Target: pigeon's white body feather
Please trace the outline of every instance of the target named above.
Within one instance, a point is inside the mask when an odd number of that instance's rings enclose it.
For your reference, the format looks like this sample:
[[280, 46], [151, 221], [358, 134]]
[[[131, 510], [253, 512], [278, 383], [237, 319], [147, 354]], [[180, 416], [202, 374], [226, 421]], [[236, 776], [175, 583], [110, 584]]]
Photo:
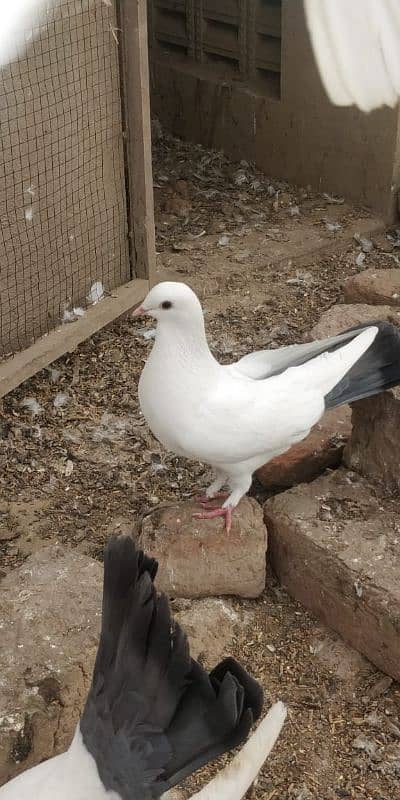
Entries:
[[115, 792], [107, 792], [100, 780], [95, 761], [84, 745], [80, 729], [78, 724], [73, 741], [68, 751], [44, 762], [22, 773], [0, 789], [0, 800], [120, 800]]
[[400, 0], [305, 0], [305, 12], [314, 52], [320, 74], [328, 95], [333, 103], [340, 106], [356, 105], [363, 111], [368, 112], [383, 105], [396, 106], [400, 96]]
[[[284, 348], [281, 356], [283, 373], [259, 380], [249, 377], [249, 373], [268, 371], [272, 363], [274, 371], [279, 370], [279, 356], [276, 352], [253, 354], [235, 365], [223, 366], [218, 363], [209, 350], [205, 334], [202, 310], [198, 300], [188, 287], [170, 290], [178, 284], [165, 283], [153, 288], [143, 306], [161, 291], [178, 292], [177, 310], [159, 312], [158, 307], [150, 312], [159, 319], [155, 343], [142, 373], [139, 384], [139, 398], [142, 411], [152, 431], [162, 444], [179, 455], [197, 459], [212, 466], [217, 477], [213, 490], [227, 482], [232, 490], [226, 504], [234, 507], [250, 486], [252, 473], [273, 457], [283, 453], [306, 436], [325, 411], [325, 398], [370, 346], [377, 333], [377, 327], [370, 327], [346, 343], [346, 334], [332, 341], [344, 340], [343, 346], [333, 352], [323, 352], [305, 363], [287, 368], [289, 348]], [[299, 347], [310, 353], [321, 351], [321, 342]], [[290, 361], [295, 360], [296, 347], [291, 349]], [[188, 304], [185, 314], [180, 309], [180, 302]]]
[[[160, 326], [152, 352], [143, 371], [139, 385], [139, 396], [142, 410], [153, 432], [164, 445], [178, 454], [199, 459], [217, 467], [229, 469], [242, 462], [253, 462], [260, 465], [274, 454], [282, 453], [296, 442], [304, 438], [325, 411], [324, 397], [372, 342], [377, 329], [369, 330], [338, 351], [322, 354], [312, 361], [265, 380], [254, 380], [243, 375], [237, 367], [221, 366], [212, 356], [204, 340], [204, 352], [187, 348], [188, 335], [184, 347], [179, 347], [179, 333], [164, 329]], [[162, 388], [157, 388], [162, 374]]]

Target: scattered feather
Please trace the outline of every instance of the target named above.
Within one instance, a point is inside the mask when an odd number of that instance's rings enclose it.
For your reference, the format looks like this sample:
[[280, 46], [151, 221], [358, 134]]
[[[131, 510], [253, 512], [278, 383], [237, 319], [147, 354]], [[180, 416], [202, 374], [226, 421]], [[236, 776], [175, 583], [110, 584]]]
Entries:
[[83, 308], [79, 307], [75, 307], [70, 311], [67, 307], [64, 311], [62, 321], [64, 323], [69, 323], [75, 321], [79, 318], [84, 316], [86, 312]]
[[228, 245], [230, 241], [230, 237], [226, 234], [224, 234], [219, 238], [218, 242], [218, 246], [223, 247]]
[[315, 280], [310, 272], [304, 272], [297, 270], [296, 273], [296, 277], [290, 278], [285, 282], [289, 285], [299, 285], [312, 286], [315, 282]]
[[363, 734], [361, 734], [353, 740], [352, 745], [353, 748], [362, 751], [366, 752], [369, 756], [374, 756], [377, 750], [377, 746], [376, 742], [368, 738]]
[[370, 253], [374, 248], [374, 246], [373, 241], [359, 234], [355, 234], [354, 236], [354, 240], [359, 244], [361, 248], [364, 253]]
[[202, 230], [200, 233], [196, 234], [194, 234], [190, 232], [188, 232], [188, 237], [192, 239], [197, 239], [203, 237], [205, 234], [206, 236], [206, 230]]
[[33, 206], [30, 206], [25, 209], [25, 217], [26, 221], [32, 221], [33, 219]]
[[323, 193], [323, 197], [328, 203], [340, 205], [344, 203], [344, 198], [342, 197], [336, 197], [327, 193]]
[[152, 463], [150, 468], [152, 473], [157, 474], [166, 471], [167, 471], [167, 467], [164, 464], [160, 463]]
[[389, 242], [390, 241], [394, 248], [399, 248], [400, 246], [400, 229], [396, 229], [395, 234], [395, 235], [391, 234], [387, 234], [387, 238]]
[[244, 184], [248, 182], [248, 177], [245, 170], [244, 169], [240, 169], [235, 173], [234, 178], [234, 183], [238, 186], [244, 185]]
[[104, 289], [103, 285], [101, 281], [95, 281], [92, 285], [89, 293], [87, 297], [88, 302], [93, 305], [97, 304], [100, 301], [104, 298]]
[[274, 197], [276, 193], [276, 191], [273, 185], [271, 184], [269, 184], [267, 188], [267, 193], [270, 197]]
[[31, 185], [25, 190], [27, 194], [29, 194], [32, 198], [35, 197], [36, 192], [35, 191], [33, 185]]
[[330, 232], [335, 233], [342, 229], [342, 225], [343, 224], [335, 222], [337, 223], [326, 222], [325, 225], [326, 229]]
[[361, 251], [358, 255], [355, 262], [358, 268], [361, 269], [363, 268], [366, 257], [365, 253]]
[[395, 261], [398, 267], [399, 266], [400, 268], [400, 260], [395, 254], [391, 253], [381, 252], [381, 255], [385, 257], [389, 258]]
[[32, 437], [38, 441], [42, 441], [42, 431], [39, 425], [37, 424], [36, 424], [32, 426]]
[[53, 368], [51, 368], [50, 371], [50, 379], [52, 384], [57, 383], [62, 374], [60, 370]]
[[20, 405], [25, 408], [31, 412], [33, 416], [39, 415], [44, 410], [34, 397], [26, 397], [21, 400]]
[[291, 217], [300, 215], [300, 211], [299, 206], [295, 205], [296, 206], [290, 206], [288, 210], [288, 211]]
[[309, 646], [310, 653], [313, 655], [317, 655], [323, 650], [324, 644], [322, 641], [318, 641], [314, 644]]
[[66, 477], [70, 477], [73, 471], [74, 467], [73, 463], [69, 458], [66, 462], [65, 468], [64, 470], [64, 474]]
[[54, 399], [53, 404], [56, 409], [61, 408], [67, 405], [70, 399], [69, 395], [65, 393], [61, 392], [57, 393]]
[[210, 189], [200, 193], [207, 199], [212, 199], [218, 196], [221, 193], [216, 189]]
[[188, 244], [176, 242], [174, 242], [172, 246], [173, 246], [173, 250], [176, 252], [190, 251], [192, 248], [192, 246]]
[[110, 30], [110, 31], [117, 45], [119, 45], [119, 42], [117, 34], [120, 30], [120, 29], [116, 27], [111, 25], [111, 22], [109, 26]]
[[156, 329], [154, 328], [150, 328], [152, 329], [145, 329], [141, 334], [145, 340], [149, 340], [155, 338], [156, 333]]

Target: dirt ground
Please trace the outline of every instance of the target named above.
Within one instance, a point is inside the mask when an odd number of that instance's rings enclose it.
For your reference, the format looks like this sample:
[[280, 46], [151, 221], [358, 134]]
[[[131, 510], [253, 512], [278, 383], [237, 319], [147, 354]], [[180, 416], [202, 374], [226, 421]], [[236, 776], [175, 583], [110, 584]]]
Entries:
[[[377, 226], [367, 210], [350, 208], [342, 199], [323, 196], [268, 179], [246, 164], [231, 164], [223, 155], [170, 139], [155, 122], [155, 182], [159, 279], [187, 280], [198, 292], [204, 305], [210, 344], [217, 357], [226, 362], [254, 349], [279, 346], [302, 340], [323, 311], [341, 299], [343, 280], [366, 266], [382, 269], [399, 264], [395, 243], [384, 232], [372, 234], [373, 246], [352, 237]], [[99, 559], [109, 533], [125, 525], [130, 527], [151, 508], [174, 499], [188, 497], [207, 484], [207, 467], [184, 461], [164, 452], [149, 434], [137, 406], [137, 380], [152, 343], [143, 321], [128, 318], [101, 332], [5, 398], [0, 407], [0, 577], [48, 540], [57, 540]], [[238, 635], [233, 652], [264, 685], [267, 704], [280, 697], [289, 705], [289, 718], [282, 737], [251, 795], [254, 800], [331, 800], [338, 798], [390, 800], [400, 796], [400, 689], [332, 635], [282, 591], [271, 574], [264, 594], [258, 601], [237, 603], [251, 614], [252, 624]], [[263, 495], [255, 485], [251, 492], [261, 500]]]

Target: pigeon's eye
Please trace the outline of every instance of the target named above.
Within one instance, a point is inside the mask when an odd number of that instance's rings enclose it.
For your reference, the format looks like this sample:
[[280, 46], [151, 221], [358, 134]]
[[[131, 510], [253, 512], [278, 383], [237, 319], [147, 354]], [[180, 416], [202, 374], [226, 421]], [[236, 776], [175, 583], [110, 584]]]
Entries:
[[162, 309], [164, 309], [166, 310], [171, 308], [172, 306], [172, 302], [168, 301], [163, 301], [161, 305]]

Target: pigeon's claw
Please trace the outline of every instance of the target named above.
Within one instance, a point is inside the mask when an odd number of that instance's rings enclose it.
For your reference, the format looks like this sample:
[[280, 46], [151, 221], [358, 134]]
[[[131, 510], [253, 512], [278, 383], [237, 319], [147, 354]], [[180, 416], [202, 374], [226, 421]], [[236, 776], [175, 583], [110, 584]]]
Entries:
[[229, 496], [230, 492], [218, 492], [209, 496], [206, 494], [199, 496], [195, 498], [196, 502], [202, 505], [208, 505], [211, 501], [218, 500], [226, 500]]
[[197, 519], [212, 519], [220, 517], [224, 517], [225, 521], [225, 530], [229, 535], [232, 525], [232, 518], [233, 506], [228, 506], [226, 507], [209, 507], [209, 510], [204, 509], [203, 511], [194, 513], [193, 517]]

